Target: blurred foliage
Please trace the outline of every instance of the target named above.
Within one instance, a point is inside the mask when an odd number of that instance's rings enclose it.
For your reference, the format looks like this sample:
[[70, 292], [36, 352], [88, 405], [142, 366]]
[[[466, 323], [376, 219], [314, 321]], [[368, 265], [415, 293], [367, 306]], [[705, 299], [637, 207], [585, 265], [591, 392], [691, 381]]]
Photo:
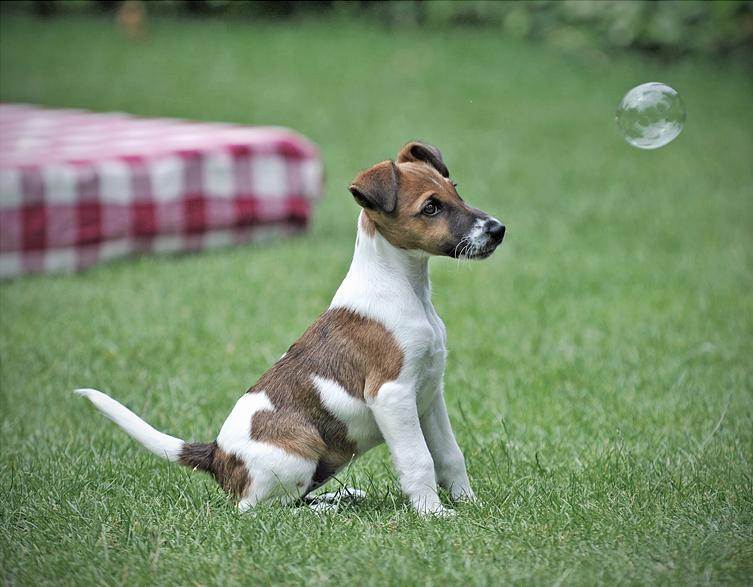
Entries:
[[708, 54], [721, 54], [736, 51], [749, 51], [753, 49], [753, 2], [744, 0], [732, 1], [682, 1], [610, 0], [592, 1], [582, 0], [514, 2], [475, 1], [459, 2], [439, 0], [423, 4], [427, 20], [445, 24], [464, 23], [500, 27], [505, 33], [522, 38], [548, 41], [564, 48], [596, 47], [601, 48], [631, 48], [675, 54], [692, 52]]
[[[498, 28], [502, 34], [535, 41], [542, 41], [563, 49], [638, 50], [673, 56], [691, 53], [710, 55], [726, 55], [733, 53], [753, 57], [753, 0], [725, 0], [713, 1], [691, 0], [537, 0], [523, 1], [495, 0], [405, 0], [399, 1], [343, 0], [153, 0], [141, 3], [148, 14], [182, 14], [207, 18], [290, 19], [314, 15], [355, 17], [372, 19], [385, 25], [402, 27], [421, 26], [443, 29], [472, 26]], [[76, 11], [116, 12], [123, 3], [117, 0], [38, 0], [0, 3], [3, 11], [32, 11], [41, 16], [50, 17]]]

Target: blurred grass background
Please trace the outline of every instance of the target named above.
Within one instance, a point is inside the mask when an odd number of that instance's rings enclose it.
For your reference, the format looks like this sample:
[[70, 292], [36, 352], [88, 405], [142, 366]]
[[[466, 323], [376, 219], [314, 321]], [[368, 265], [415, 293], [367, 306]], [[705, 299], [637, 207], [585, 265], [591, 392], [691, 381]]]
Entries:
[[[123, 37], [110, 14], [68, 13], [40, 20], [14, 8], [0, 17], [0, 100], [63, 107], [293, 127], [321, 146], [328, 184], [309, 233], [297, 239], [183, 257], [148, 257], [105, 265], [75, 276], [29, 277], [0, 285], [0, 570], [4, 584], [114, 584], [421, 584], [748, 584], [753, 570], [753, 225], [753, 123], [750, 66], [744, 58], [704, 54], [646, 53], [518, 39], [493, 27], [384, 26], [346, 14], [296, 16], [293, 20], [148, 16], [143, 38]], [[344, 478], [372, 493], [367, 503], [330, 517], [264, 507], [253, 516], [238, 516], [206, 477], [157, 462], [69, 393], [76, 386], [95, 386], [116, 396], [162, 430], [191, 439], [212, 439], [235, 400], [327, 306], [351, 259], [357, 211], [346, 185], [359, 170], [393, 155], [414, 137], [439, 145], [463, 197], [507, 223], [506, 244], [488, 261], [471, 264], [438, 259], [432, 263], [436, 307], [448, 327], [449, 355], [446, 382], [449, 410], [482, 504], [462, 508], [457, 519], [423, 522], [404, 507], [384, 446], [355, 463]], [[686, 129], [674, 143], [653, 153], [626, 145], [613, 126], [614, 108], [629, 87], [658, 80], [677, 88], [689, 109]]]

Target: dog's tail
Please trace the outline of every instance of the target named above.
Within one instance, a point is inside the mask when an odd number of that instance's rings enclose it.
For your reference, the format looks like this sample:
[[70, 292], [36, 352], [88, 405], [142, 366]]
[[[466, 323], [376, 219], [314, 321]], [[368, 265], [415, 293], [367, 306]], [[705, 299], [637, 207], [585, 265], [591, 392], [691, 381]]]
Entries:
[[196, 469], [212, 472], [213, 468], [214, 453], [217, 447], [215, 443], [188, 443], [178, 438], [162, 433], [157, 430], [120, 403], [103, 393], [93, 389], [76, 389], [75, 393], [87, 398], [96, 408], [122, 428], [125, 432], [155, 455], [168, 460]]

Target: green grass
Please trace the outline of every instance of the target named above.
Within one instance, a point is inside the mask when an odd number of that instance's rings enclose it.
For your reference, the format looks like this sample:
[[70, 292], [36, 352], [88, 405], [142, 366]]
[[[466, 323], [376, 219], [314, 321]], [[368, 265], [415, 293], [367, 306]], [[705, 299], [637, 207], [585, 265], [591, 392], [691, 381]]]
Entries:
[[[146, 40], [128, 44], [104, 21], [71, 18], [44, 22], [5, 17], [0, 22], [0, 94], [1, 100], [256, 124], [282, 124], [299, 130], [321, 145], [329, 181], [309, 234], [293, 240], [183, 257], [144, 258], [113, 263], [73, 276], [23, 278], [0, 286], [0, 580], [3, 584], [430, 585], [750, 584], [753, 570], [753, 127], [750, 72], [733, 63], [642, 61], [636, 58], [573, 54], [505, 41], [492, 31], [379, 30], [351, 22], [268, 25], [155, 21]], [[446, 388], [450, 414], [482, 505], [462, 506], [456, 519], [424, 521], [412, 514], [401, 497], [384, 446], [358, 460], [344, 477], [372, 494], [365, 503], [330, 516], [261, 506], [253, 517], [238, 515], [209, 478], [153, 459], [70, 391], [92, 385], [115, 395], [159, 428], [190, 439], [211, 440], [234, 402], [327, 305], [351, 259], [357, 209], [345, 187], [358, 170], [396, 153], [401, 144], [416, 137], [439, 145], [465, 199], [505, 220], [509, 230], [505, 244], [490, 260], [473, 264], [433, 260], [435, 302], [450, 334]], [[689, 108], [687, 128], [674, 144], [654, 152], [637, 151], [622, 141], [612, 123], [613, 109], [627, 88], [654, 79], [677, 87]]]

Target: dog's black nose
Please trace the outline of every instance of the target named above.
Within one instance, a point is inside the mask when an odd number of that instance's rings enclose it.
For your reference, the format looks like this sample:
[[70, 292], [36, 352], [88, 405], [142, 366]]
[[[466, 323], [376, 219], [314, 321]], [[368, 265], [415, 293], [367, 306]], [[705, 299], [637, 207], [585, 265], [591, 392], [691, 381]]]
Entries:
[[495, 242], [498, 243], [502, 241], [504, 237], [506, 229], [505, 225], [504, 225], [495, 219], [491, 218], [487, 220], [486, 227], [486, 231]]

